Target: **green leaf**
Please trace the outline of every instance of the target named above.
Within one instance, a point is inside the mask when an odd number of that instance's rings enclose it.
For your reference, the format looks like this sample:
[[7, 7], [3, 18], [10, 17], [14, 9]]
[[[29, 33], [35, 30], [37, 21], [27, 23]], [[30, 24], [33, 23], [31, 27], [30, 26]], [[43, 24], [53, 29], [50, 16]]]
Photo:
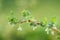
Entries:
[[46, 17], [42, 19], [42, 23], [46, 25], [47, 23], [47, 18]]
[[52, 17], [51, 20], [51, 22], [55, 24], [56, 22], [56, 17]]
[[14, 24], [19, 20], [16, 18], [15, 17], [13, 11], [10, 11], [10, 14], [8, 18], [8, 20], [11, 24], [15, 23]]
[[23, 17], [26, 17], [30, 15], [31, 14], [29, 10], [24, 10], [22, 11]]

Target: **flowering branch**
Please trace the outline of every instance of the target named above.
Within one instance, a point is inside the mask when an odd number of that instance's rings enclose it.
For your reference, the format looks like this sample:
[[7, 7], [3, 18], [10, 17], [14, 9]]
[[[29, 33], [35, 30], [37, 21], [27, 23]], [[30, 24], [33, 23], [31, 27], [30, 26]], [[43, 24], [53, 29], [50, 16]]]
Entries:
[[[55, 32], [59, 32], [60, 34], [60, 30], [57, 29], [55, 25], [56, 25], [56, 17], [52, 17], [51, 22], [47, 24], [47, 20], [48, 19], [44, 18], [40, 21], [36, 20], [31, 14], [30, 11], [26, 10], [23, 10], [22, 12], [22, 16], [20, 20], [19, 20], [13, 16], [13, 12], [11, 12], [11, 14], [9, 18], [8, 17], [8, 22], [9, 20], [10, 24], [18, 24], [16, 23], [20, 24], [28, 22], [31, 24], [29, 25], [34, 27], [32, 27], [34, 31], [37, 27], [37, 25], [41, 25], [39, 26], [44, 27], [46, 26], [45, 32], [46, 30], [47, 34], [52, 33], [53, 35], [55, 30]], [[20, 27], [17, 29], [22, 31], [22, 28]]]

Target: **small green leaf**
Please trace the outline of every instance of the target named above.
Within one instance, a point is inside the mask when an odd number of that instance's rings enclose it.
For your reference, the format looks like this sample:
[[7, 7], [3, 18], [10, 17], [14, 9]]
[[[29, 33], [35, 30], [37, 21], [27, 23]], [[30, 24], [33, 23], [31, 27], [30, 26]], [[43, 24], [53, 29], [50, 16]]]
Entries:
[[15, 17], [13, 11], [11, 11], [9, 17], [8, 16], [8, 20], [11, 24], [15, 23], [14, 24], [19, 20], [16, 18]]
[[46, 17], [42, 19], [43, 24], [47, 24], [47, 18]]
[[56, 22], [56, 17], [52, 17], [51, 20], [51, 21], [54, 25]]
[[42, 25], [40, 26], [46, 26], [47, 22], [47, 21], [46, 17], [42, 19], [40, 24]]
[[26, 17], [30, 15], [31, 14], [29, 10], [24, 10], [22, 11], [23, 17]]

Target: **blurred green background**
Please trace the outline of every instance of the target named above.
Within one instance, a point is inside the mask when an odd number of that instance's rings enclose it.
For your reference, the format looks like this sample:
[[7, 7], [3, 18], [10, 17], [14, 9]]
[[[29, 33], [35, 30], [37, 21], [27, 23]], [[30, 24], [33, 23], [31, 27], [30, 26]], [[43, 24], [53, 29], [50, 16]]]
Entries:
[[[21, 11], [25, 9], [30, 10], [33, 16], [39, 19], [44, 18], [42, 17], [47, 17], [48, 23], [50, 21], [51, 17], [52, 17], [56, 16], [57, 20], [57, 28], [60, 29], [60, 0], [0, 0], [0, 40], [56, 40], [60, 40], [60, 36], [58, 34], [59, 38], [57, 39], [57, 35], [56, 32], [54, 36], [50, 34], [51, 35], [47, 35], [45, 31], [44, 32], [44, 28], [38, 27], [38, 29], [34, 31], [32, 31], [32, 30], [29, 25], [30, 24], [25, 23], [24, 25], [23, 23], [23, 30], [24, 28], [23, 32], [17, 31], [16, 28], [17, 27], [19, 26], [15, 26], [13, 29], [12, 27], [8, 25], [8, 21], [7, 17], [10, 15], [10, 11], [13, 10], [14, 13], [17, 18], [20, 19], [21, 17]], [[17, 25], [18, 25], [18, 24], [17, 23]]]

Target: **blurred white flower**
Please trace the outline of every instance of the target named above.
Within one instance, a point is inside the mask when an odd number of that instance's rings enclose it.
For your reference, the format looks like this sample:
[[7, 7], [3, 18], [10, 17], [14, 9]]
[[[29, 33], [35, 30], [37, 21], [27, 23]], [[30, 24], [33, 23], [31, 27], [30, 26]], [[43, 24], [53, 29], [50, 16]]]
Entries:
[[33, 27], [33, 31], [37, 29], [37, 27]]
[[45, 31], [48, 31], [48, 28], [46, 28]]
[[54, 35], [54, 31], [52, 31], [51, 34]]
[[49, 33], [49, 28], [46, 28], [45, 30], [47, 33], [48, 35]]
[[20, 27], [16, 30], [21, 31], [22, 31], [22, 28]]
[[53, 24], [53, 26], [56, 26], [56, 24]]
[[54, 31], [52, 29], [48, 28], [47, 28], [44, 30], [48, 33], [46, 34], [50, 34], [54, 35]]

